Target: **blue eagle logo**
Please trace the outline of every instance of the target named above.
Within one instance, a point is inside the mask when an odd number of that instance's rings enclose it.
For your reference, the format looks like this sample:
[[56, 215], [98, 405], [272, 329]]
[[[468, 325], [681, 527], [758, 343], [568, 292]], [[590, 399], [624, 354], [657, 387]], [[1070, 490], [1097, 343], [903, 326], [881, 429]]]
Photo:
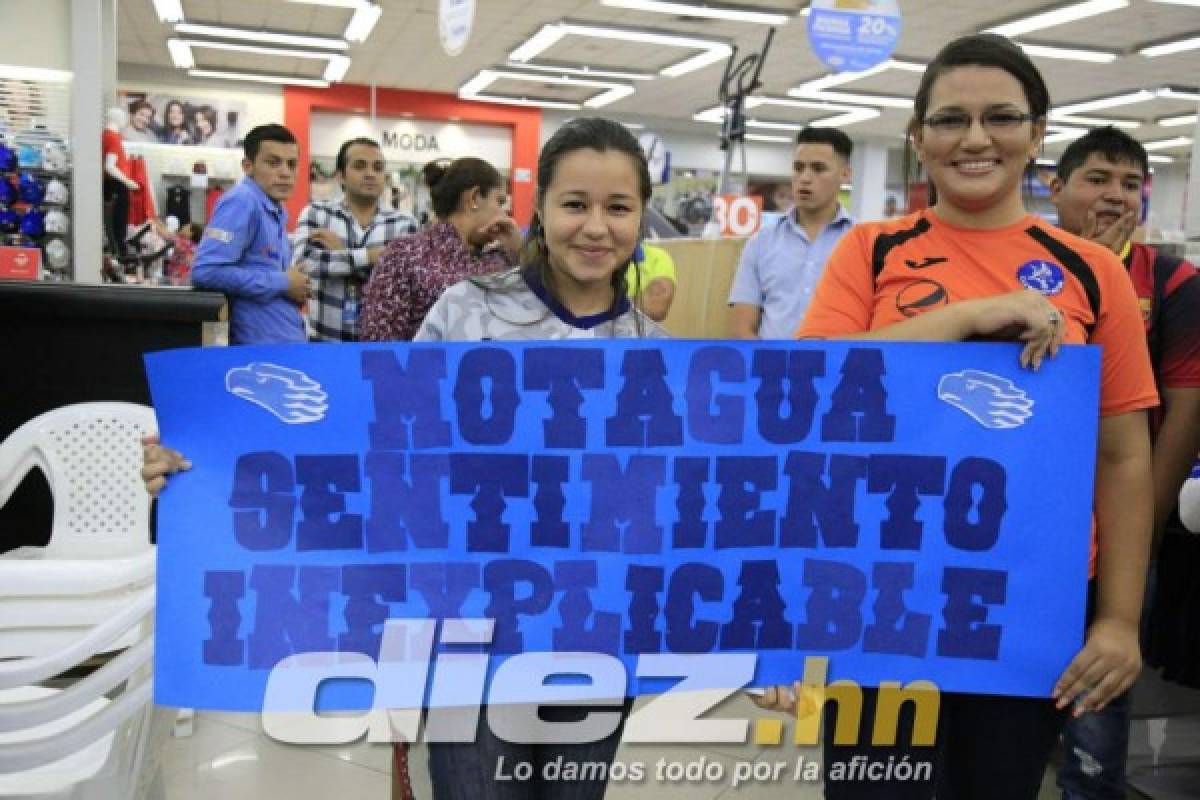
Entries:
[[993, 429], [1008, 429], [1022, 426], [1033, 414], [1034, 401], [1008, 378], [977, 370], [965, 370], [944, 375], [939, 381], [938, 398], [962, 411], [986, 428]]
[[1018, 267], [1017, 276], [1022, 286], [1045, 295], [1056, 295], [1063, 290], [1065, 283], [1065, 276], [1061, 267], [1053, 262], [1041, 260], [1032, 260]]
[[234, 395], [262, 407], [287, 424], [305, 424], [322, 420], [328, 408], [327, 394], [318, 383], [300, 371], [269, 363], [253, 362], [244, 366], [230, 369], [226, 375], [226, 389]]

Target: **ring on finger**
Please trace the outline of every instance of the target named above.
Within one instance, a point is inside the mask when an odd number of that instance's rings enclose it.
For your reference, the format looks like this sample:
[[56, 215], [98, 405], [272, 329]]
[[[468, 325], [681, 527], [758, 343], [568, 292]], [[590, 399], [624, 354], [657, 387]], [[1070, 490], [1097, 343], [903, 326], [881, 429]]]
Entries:
[[1048, 314], [1048, 320], [1049, 324], [1053, 326], [1058, 325], [1061, 320], [1060, 312], [1056, 309], [1051, 309]]

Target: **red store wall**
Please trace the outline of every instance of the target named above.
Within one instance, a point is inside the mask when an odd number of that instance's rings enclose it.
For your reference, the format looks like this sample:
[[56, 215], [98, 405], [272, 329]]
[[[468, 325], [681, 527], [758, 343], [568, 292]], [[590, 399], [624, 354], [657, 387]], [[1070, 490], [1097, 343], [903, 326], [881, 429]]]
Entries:
[[[512, 134], [512, 206], [514, 219], [524, 228], [531, 221], [536, 181], [536, 167], [541, 119], [539, 109], [468, 101], [452, 95], [377, 87], [375, 91], [375, 114], [381, 117], [398, 117], [406, 113], [422, 119], [451, 121], [510, 127]], [[293, 225], [304, 206], [309, 193], [310, 121], [313, 110], [368, 115], [371, 108], [371, 88], [363, 85], [339, 84], [328, 88], [284, 87], [284, 123], [298, 138], [301, 169], [298, 173], [296, 190], [288, 204], [289, 217]], [[527, 170], [531, 180], [521, 182], [515, 180], [519, 170]]]

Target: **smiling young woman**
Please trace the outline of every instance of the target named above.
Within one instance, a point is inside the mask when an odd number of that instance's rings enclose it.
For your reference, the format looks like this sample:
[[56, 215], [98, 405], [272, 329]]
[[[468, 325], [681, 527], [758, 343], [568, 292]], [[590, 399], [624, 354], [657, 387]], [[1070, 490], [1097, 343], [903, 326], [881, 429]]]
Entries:
[[[1065, 343], [1102, 345], [1100, 421], [1090, 571], [1088, 628], [1084, 646], [1045, 698], [943, 694], [935, 748], [892, 747], [834, 746], [826, 724], [825, 769], [856, 759], [932, 761], [933, 774], [929, 781], [826, 781], [826, 798], [914, 798], [951, 797], [1005, 800], [1035, 799], [1049, 755], [1071, 705], [1077, 714], [1100, 708], [1134, 682], [1141, 665], [1137, 634], [1151, 523], [1151, 461], [1144, 409], [1158, 402], [1137, 301], [1121, 262], [1107, 249], [1054, 228], [1025, 210], [1020, 183], [1027, 167], [1041, 147], [1050, 100], [1044, 81], [1028, 57], [1007, 39], [986, 33], [949, 42], [924, 71], [908, 133], [937, 195], [933, 207], [889, 221], [856, 226], [843, 237], [828, 264], [798, 336], [808, 338], [938, 341], [992, 340], [1022, 343], [1020, 365], [1038, 370]], [[789, 707], [789, 692], [774, 690], [765, 697], [773, 707]], [[1033, 538], [1054, 533], [1033, 529], [1016, 533]]]

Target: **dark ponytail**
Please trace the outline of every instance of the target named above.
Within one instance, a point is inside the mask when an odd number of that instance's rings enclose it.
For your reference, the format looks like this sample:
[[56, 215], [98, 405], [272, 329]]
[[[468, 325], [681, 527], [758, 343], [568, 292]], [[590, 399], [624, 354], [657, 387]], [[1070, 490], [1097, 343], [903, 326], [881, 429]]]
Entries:
[[462, 195], [472, 189], [478, 189], [481, 194], [485, 194], [504, 185], [501, 175], [489, 162], [473, 157], [464, 157], [453, 161], [442, 159], [427, 163], [422, 169], [423, 180], [430, 190], [433, 208], [438, 219], [443, 221], [459, 207]]

